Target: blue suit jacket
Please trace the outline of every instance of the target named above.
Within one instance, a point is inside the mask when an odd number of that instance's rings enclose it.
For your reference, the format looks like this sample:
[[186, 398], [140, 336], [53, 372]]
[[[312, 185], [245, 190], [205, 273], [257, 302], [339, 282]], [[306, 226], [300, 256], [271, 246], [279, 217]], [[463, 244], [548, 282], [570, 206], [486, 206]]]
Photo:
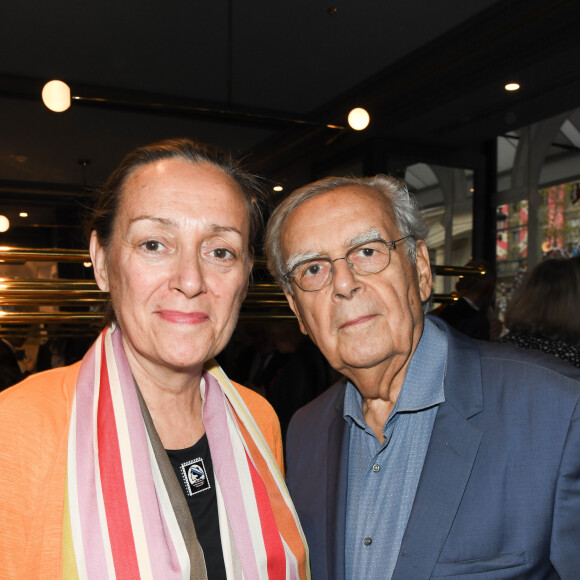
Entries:
[[[438, 409], [421, 477], [393, 576], [401, 580], [417, 580], [441, 577], [457, 579], [499, 580], [511, 578], [540, 579], [554, 578], [579, 579], [580, 571], [580, 370], [534, 351], [528, 351], [471, 340], [455, 332], [441, 321], [433, 320], [448, 333], [449, 342], [444, 401]], [[344, 558], [348, 453], [348, 429], [343, 417], [344, 381], [335, 385], [293, 416], [287, 435], [287, 482], [310, 547], [313, 580], [344, 580]]]

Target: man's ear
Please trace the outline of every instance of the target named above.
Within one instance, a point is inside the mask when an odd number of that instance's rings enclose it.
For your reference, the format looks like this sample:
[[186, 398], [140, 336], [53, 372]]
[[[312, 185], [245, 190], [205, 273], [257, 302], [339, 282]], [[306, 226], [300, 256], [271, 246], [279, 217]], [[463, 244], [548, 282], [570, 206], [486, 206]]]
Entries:
[[107, 292], [110, 290], [108, 274], [106, 263], [106, 252], [99, 242], [95, 230], [91, 234], [89, 247], [91, 259], [93, 266], [95, 278], [100, 290]]
[[291, 309], [295, 315], [298, 321], [301, 332], [305, 335], [309, 335], [304, 324], [302, 318], [299, 308], [295, 301], [294, 296], [284, 289], [284, 293], [287, 300]]
[[429, 254], [427, 244], [422, 240], [417, 241], [417, 251], [416, 266], [418, 278], [420, 295], [422, 302], [424, 302], [429, 299], [432, 293], [433, 283]]

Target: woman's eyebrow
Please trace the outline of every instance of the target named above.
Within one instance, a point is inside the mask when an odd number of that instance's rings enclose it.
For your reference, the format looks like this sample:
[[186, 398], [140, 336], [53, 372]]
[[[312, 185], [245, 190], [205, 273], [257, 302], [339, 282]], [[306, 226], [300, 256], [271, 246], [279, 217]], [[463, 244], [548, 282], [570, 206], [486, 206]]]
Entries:
[[152, 221], [157, 222], [165, 226], [172, 228], [177, 228], [178, 226], [177, 222], [173, 219], [150, 215], [145, 214], [145, 215], [138, 216], [130, 219], [129, 222], [130, 225], [137, 222], [144, 221]]
[[[130, 219], [129, 223], [131, 224], [143, 221], [149, 221], [156, 222], [164, 226], [174, 229], [178, 229], [179, 225], [177, 221], [171, 218], [167, 218], [144, 214]], [[242, 232], [237, 227], [218, 224], [208, 224], [207, 229], [213, 233], [232, 232], [242, 235]]]

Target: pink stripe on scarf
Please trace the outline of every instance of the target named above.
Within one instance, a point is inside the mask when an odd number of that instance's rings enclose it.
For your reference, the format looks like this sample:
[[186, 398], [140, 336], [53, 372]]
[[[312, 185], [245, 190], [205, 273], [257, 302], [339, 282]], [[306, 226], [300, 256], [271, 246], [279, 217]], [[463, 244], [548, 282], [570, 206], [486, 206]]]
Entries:
[[[79, 515], [81, 521], [84, 556], [87, 570], [93, 570], [103, 578], [107, 577], [105, 550], [103, 542], [103, 537], [96, 499], [97, 495], [97, 483], [95, 475], [95, 457], [93, 443], [94, 422], [93, 409], [94, 400], [93, 395], [95, 376], [95, 347], [93, 346], [85, 356], [79, 372], [75, 397], [76, 401], [76, 458], [77, 486], [76, 493], [78, 497]], [[82, 524], [87, 521], [92, 522], [89, 530]], [[75, 493], [75, 489], [68, 492]], [[105, 338], [103, 333], [100, 338]]]
[[217, 479], [221, 484], [221, 488], [227, 512], [233, 531], [244, 574], [248, 578], [259, 578], [258, 570], [247, 517], [245, 510], [244, 496], [237, 471], [233, 448], [228, 431], [225, 404], [225, 397], [216, 379], [209, 372], [203, 372], [206, 386], [204, 412], [203, 419]]

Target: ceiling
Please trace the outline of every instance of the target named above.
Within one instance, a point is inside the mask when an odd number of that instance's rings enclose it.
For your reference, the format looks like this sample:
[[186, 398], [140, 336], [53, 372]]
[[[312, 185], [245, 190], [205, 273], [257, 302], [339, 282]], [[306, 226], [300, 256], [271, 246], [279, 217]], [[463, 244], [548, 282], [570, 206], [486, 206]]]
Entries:
[[[484, 142], [542, 119], [580, 107], [580, 3], [576, 0], [350, 0], [295, 0], [286, 4], [276, 0], [157, 2], [149, 0], [61, 0], [51, 3], [4, 2], [0, 20], [0, 211], [9, 217], [14, 227], [0, 237], [1, 244], [73, 247], [80, 242], [79, 215], [94, 190], [130, 149], [162, 138], [187, 135], [214, 144], [244, 158], [249, 168], [287, 190], [334, 169], [356, 166], [365, 171], [390, 170], [422, 161], [469, 165], [469, 155], [480, 155]], [[52, 78], [67, 81], [75, 98], [71, 109], [61, 114], [48, 111], [39, 99], [43, 84]], [[348, 110], [361, 105], [371, 113], [371, 124], [365, 132], [326, 127], [330, 125], [345, 127]], [[516, 94], [503, 91], [504, 83], [515, 80], [523, 86]], [[17, 218], [20, 210], [29, 211], [29, 218]]]

